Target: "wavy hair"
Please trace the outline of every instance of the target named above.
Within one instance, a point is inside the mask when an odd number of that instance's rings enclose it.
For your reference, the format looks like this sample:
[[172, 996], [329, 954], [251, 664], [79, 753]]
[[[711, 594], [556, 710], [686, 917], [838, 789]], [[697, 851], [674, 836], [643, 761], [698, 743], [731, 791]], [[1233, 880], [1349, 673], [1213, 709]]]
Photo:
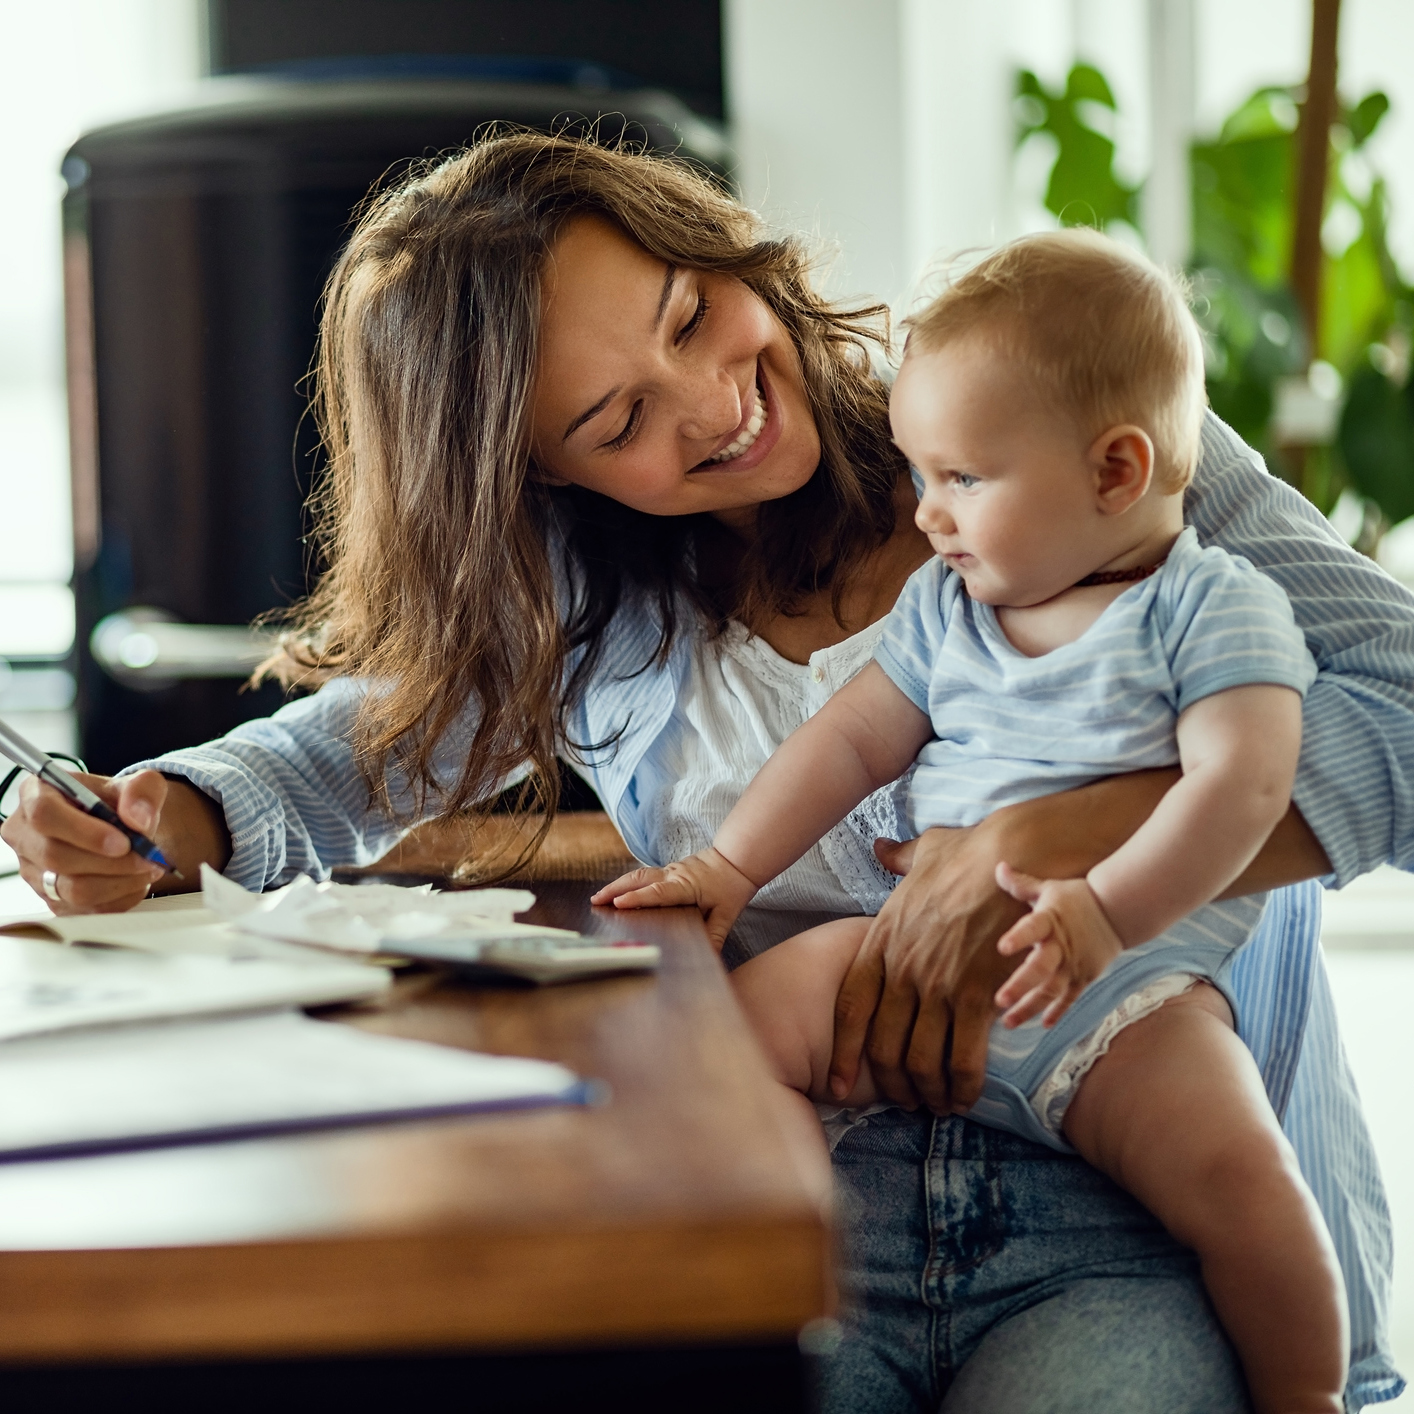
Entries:
[[[281, 651], [260, 670], [294, 687], [349, 673], [371, 682], [354, 726], [354, 751], [374, 802], [406, 812], [410, 802], [392, 799], [387, 773], [394, 762], [411, 786], [411, 809], [422, 815], [433, 798], [444, 815], [485, 811], [505, 781], [531, 771], [519, 808], [544, 811], [540, 827], [512, 869], [538, 848], [559, 798], [557, 758], [603, 745], [571, 741], [567, 719], [599, 663], [605, 631], [621, 603], [637, 596], [659, 625], [656, 653], [641, 668], [663, 660], [685, 615], [702, 614], [715, 629], [734, 615], [753, 625], [828, 586], [836, 614], [850, 573], [893, 529], [893, 494], [905, 466], [889, 435], [886, 389], [869, 370], [868, 348], [888, 345], [885, 307], [835, 308], [812, 288], [810, 253], [799, 239], [770, 239], [754, 216], [688, 163], [566, 137], [503, 131], [423, 169], [368, 203], [326, 287], [316, 365], [314, 405], [326, 462], [314, 500], [317, 547], [325, 569], [312, 594], [288, 613]], [[568, 222], [591, 213], [606, 219], [664, 262], [737, 276], [779, 317], [797, 348], [822, 447], [819, 468], [800, 490], [760, 508], [758, 539], [746, 556], [732, 603], [707, 593], [697, 579], [693, 550], [702, 517], [653, 517], [578, 488], [551, 489], [535, 475], [529, 451], [543, 274], [547, 256]], [[433, 753], [470, 705], [476, 709], [468, 753], [455, 781], [435, 776]], [[556, 582], [573, 586], [567, 614]]]

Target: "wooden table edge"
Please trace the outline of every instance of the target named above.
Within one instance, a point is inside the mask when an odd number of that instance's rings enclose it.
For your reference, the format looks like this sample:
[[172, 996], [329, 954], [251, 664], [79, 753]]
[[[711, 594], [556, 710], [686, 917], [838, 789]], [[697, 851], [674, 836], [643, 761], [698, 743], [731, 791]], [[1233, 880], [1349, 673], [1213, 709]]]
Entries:
[[543, 1225], [461, 1223], [339, 1235], [196, 1244], [0, 1250], [0, 1367], [235, 1359], [246, 1360], [424, 1352], [476, 1354], [521, 1350], [792, 1339], [804, 1325], [835, 1310], [830, 1184], [800, 1152], [792, 1125], [781, 1125], [782, 1158], [797, 1175], [795, 1191], [750, 1208], [700, 1212], [658, 1209], [609, 1217], [578, 1213], [548, 1236]]
[[[475, 1353], [520, 1349], [791, 1338], [808, 1322], [833, 1312], [835, 1301], [828, 1226], [821, 1212], [713, 1222], [657, 1222], [564, 1232], [548, 1243], [542, 1231], [433, 1233], [315, 1242], [0, 1254], [0, 1364], [297, 1357], [430, 1351]], [[371, 1264], [384, 1272], [375, 1290], [365, 1278]], [[664, 1277], [664, 1245], [674, 1252], [670, 1272]]]

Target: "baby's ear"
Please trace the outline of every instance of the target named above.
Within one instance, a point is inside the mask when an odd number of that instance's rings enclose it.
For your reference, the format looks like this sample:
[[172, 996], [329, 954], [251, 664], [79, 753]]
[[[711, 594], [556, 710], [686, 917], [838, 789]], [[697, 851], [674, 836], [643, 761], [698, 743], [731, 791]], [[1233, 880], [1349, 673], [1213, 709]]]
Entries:
[[1087, 458], [1094, 475], [1097, 507], [1104, 514], [1121, 514], [1142, 498], [1151, 485], [1154, 465], [1154, 448], [1151, 438], [1142, 428], [1131, 424], [1115, 425], [1101, 433], [1091, 445]]

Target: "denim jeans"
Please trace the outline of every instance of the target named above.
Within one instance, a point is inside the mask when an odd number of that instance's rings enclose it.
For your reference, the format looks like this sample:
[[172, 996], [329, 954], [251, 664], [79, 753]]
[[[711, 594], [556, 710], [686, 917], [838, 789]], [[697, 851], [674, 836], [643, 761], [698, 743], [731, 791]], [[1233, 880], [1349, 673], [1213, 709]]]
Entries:
[[851, 1129], [833, 1154], [842, 1240], [843, 1339], [834, 1353], [815, 1360], [820, 1409], [826, 1414], [1150, 1414], [1235, 1414], [1251, 1410], [1237, 1358], [1209, 1306], [1193, 1254], [1175, 1242], [1143, 1207], [1083, 1161], [971, 1121], [888, 1110]]

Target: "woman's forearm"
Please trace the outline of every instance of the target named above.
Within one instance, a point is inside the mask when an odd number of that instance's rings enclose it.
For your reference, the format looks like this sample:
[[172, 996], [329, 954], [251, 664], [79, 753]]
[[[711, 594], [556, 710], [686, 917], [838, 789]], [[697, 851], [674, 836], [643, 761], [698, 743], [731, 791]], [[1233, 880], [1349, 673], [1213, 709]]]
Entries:
[[1219, 897], [1228, 898], [1266, 891], [1331, 873], [1332, 867], [1326, 851], [1294, 803], [1289, 808], [1252, 862]]
[[188, 782], [168, 776], [168, 789], [154, 837], [165, 857], [184, 877], [180, 880], [170, 874], [153, 887], [153, 893], [185, 892], [200, 889], [200, 867], [203, 862], [219, 871], [224, 869], [231, 856], [232, 846], [224, 815], [217, 802]]
[[[1110, 777], [1078, 789], [1031, 800], [996, 812], [980, 827], [996, 834], [999, 855], [1016, 868], [1043, 878], [1081, 877], [1125, 843], [1147, 819], [1181, 774], [1177, 767]], [[1330, 873], [1330, 863], [1319, 841], [1293, 804], [1254, 859], [1220, 896], [1233, 897], [1267, 890]]]

